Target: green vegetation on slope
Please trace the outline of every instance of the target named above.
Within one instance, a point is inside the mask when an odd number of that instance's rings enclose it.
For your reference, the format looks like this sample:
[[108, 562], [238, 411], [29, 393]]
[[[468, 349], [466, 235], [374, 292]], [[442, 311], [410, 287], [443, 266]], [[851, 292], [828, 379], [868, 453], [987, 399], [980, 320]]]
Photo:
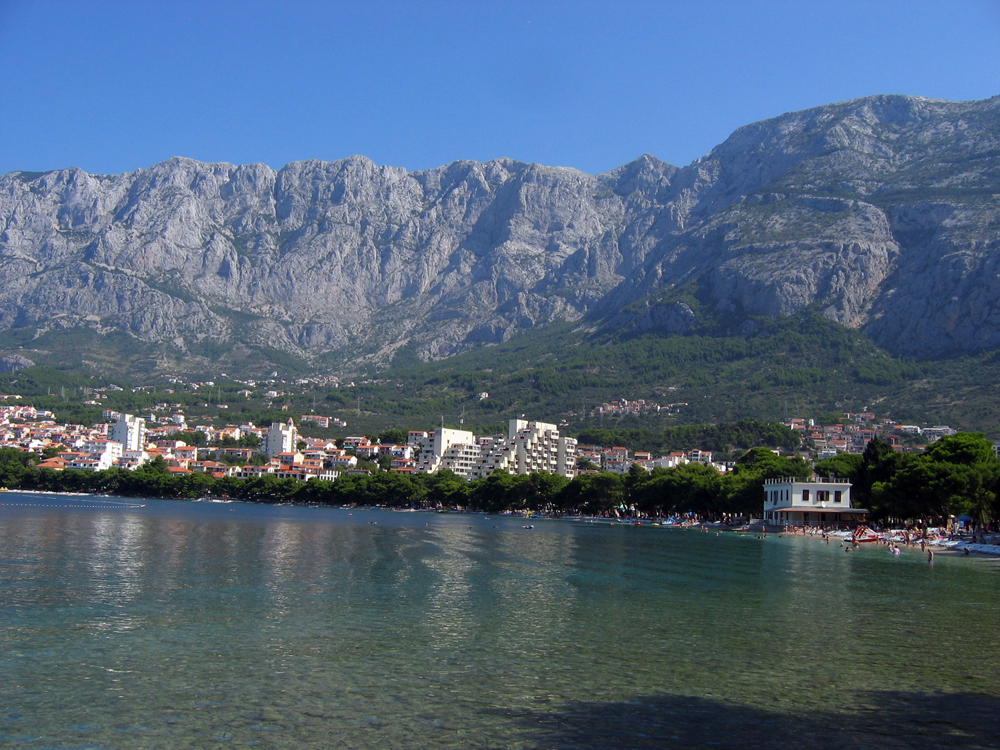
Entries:
[[[181, 403], [191, 423], [205, 415], [220, 420], [266, 422], [312, 412], [346, 419], [352, 432], [375, 434], [385, 429], [431, 429], [442, 424], [490, 433], [520, 414], [532, 419], [564, 424], [564, 432], [576, 436], [597, 429], [645, 432], [642, 442], [616, 441], [631, 447], [655, 450], [672, 443], [661, 435], [666, 428], [754, 419], [767, 422], [869, 409], [903, 423], [944, 424], [997, 436], [1000, 412], [994, 384], [1000, 379], [1000, 352], [939, 361], [913, 361], [890, 356], [873, 345], [864, 335], [827, 320], [814, 308], [779, 320], [755, 319], [752, 334], [609, 335], [566, 324], [527, 334], [497, 346], [482, 348], [440, 362], [422, 363], [404, 351], [392, 368], [344, 375], [340, 387], [290, 382], [300, 373], [280, 370], [285, 381], [258, 388], [250, 398], [234, 394], [244, 386], [220, 375], [221, 366], [209, 368], [196, 379], [221, 381], [221, 390], [155, 396], [151, 391], [138, 394], [108, 394], [107, 408], [141, 411], [162, 400]], [[81, 401], [84, 389], [113, 381], [126, 388], [127, 383], [90, 370], [34, 368], [0, 376], [0, 391], [30, 393], [37, 405], [65, 416], [68, 403]], [[644, 400], [674, 407], [648, 416], [599, 415], [594, 408], [616, 399]], [[139, 377], [132, 384], [163, 384], [163, 378]], [[269, 387], [282, 392], [277, 400], [262, 396]], [[215, 408], [220, 399], [231, 406], [225, 413]], [[34, 391], [22, 390], [36, 380]]]

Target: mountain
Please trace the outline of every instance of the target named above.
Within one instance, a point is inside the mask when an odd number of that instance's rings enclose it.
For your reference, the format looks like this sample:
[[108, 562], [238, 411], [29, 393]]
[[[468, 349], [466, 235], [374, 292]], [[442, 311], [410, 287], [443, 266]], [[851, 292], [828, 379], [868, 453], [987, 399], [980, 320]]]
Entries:
[[741, 128], [708, 155], [680, 169], [647, 155], [602, 175], [500, 159], [484, 163], [460, 161], [424, 172], [377, 166], [365, 157], [292, 163], [276, 171], [264, 165], [205, 164], [181, 157], [123, 175], [92, 175], [75, 168], [43, 173], [12, 172], [0, 180], [0, 345], [71, 339], [146, 352], [160, 365], [199, 367], [207, 363], [271, 363], [285, 356], [328, 368], [363, 361], [385, 364], [402, 355], [439, 359], [560, 321], [623, 332], [748, 331], [757, 316], [785, 316], [811, 306], [897, 355], [927, 358], [1000, 347], [1000, 276], [997, 234], [1000, 187], [1000, 99], [959, 103], [900, 96], [877, 96], [792, 113]]

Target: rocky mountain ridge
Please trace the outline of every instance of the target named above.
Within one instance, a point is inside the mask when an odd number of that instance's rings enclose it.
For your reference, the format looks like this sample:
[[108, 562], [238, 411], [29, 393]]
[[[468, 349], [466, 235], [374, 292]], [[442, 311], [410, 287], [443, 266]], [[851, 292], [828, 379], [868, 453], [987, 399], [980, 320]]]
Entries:
[[880, 346], [906, 356], [933, 357], [1000, 346], [997, 234], [1000, 187], [1000, 98], [962, 103], [883, 95], [820, 107], [745, 126], [700, 160], [679, 169], [648, 155], [602, 175], [500, 159], [484, 163], [462, 161], [420, 172], [378, 166], [364, 157], [292, 163], [277, 171], [263, 165], [206, 164], [178, 157], [136, 172], [109, 176], [68, 169], [43, 174], [16, 172], [0, 177], [0, 330], [33, 330], [36, 337], [53, 330], [87, 328], [164, 345], [182, 357], [208, 342], [222, 359], [247, 357], [259, 346], [313, 361], [320, 357], [387, 362], [403, 347], [424, 359], [440, 358], [560, 320], [624, 330], [682, 333], [721, 319], [737, 324], [751, 315], [778, 316], [818, 304], [828, 318], [864, 331]]

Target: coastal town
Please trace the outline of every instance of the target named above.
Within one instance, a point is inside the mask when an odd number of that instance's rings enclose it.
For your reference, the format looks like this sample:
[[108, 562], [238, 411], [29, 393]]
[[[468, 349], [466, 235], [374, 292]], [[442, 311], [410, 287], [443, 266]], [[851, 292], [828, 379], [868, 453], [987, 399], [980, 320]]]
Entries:
[[[570, 478], [590, 472], [625, 474], [637, 467], [646, 471], [697, 463], [724, 473], [732, 469], [732, 461], [718, 460], [712, 452], [695, 446], [661, 455], [619, 446], [582, 444], [560, 432], [560, 425], [514, 418], [505, 433], [483, 436], [457, 429], [408, 430], [405, 440], [390, 444], [368, 435], [350, 435], [346, 419], [308, 413], [263, 427], [250, 422], [189, 424], [181, 404], [165, 402], [141, 417], [109, 409], [102, 411], [103, 422], [90, 425], [60, 423], [56, 414], [27, 405], [20, 394], [0, 395], [0, 446], [43, 456], [37, 466], [54, 470], [100, 471], [114, 467], [132, 470], [160, 457], [173, 474], [197, 473], [244, 479], [268, 475], [305, 481], [312, 479], [335, 480], [341, 475], [382, 470], [403, 474], [433, 473], [446, 468], [468, 481], [486, 477], [498, 469], [519, 475], [542, 471]], [[900, 452], [922, 452], [929, 443], [958, 432], [950, 427], [900, 424], [870, 412], [844, 413], [841, 422], [820, 425], [814, 419], [790, 418], [783, 424], [803, 439], [797, 456], [818, 461], [842, 454], [861, 454], [870, 441], [878, 437]], [[653, 413], [679, 408], [677, 404], [663, 406], [650, 402], [616, 399], [594, 408], [600, 414]], [[344, 431], [342, 438], [309, 437], [310, 427]], [[94, 392], [85, 404], [101, 405], [101, 393]], [[279, 398], [278, 390], [267, 390], [266, 397]], [[208, 392], [215, 383], [199, 383]]]
[[[720, 476], [735, 469], [732, 463], [714, 461], [711, 452], [696, 448], [659, 455], [618, 446], [579, 445], [575, 438], [560, 435], [558, 425], [512, 418], [505, 433], [478, 437], [473, 431], [445, 428], [409, 431], [404, 442], [386, 442], [363, 434], [332, 439], [302, 435], [292, 417], [262, 428], [250, 422], [219, 427], [187, 424], [183, 411], [145, 417], [109, 410], [102, 412], [106, 421], [89, 426], [60, 423], [53, 413], [20, 403], [20, 395], [0, 396], [0, 448], [32, 454], [36, 469], [65, 472], [135, 471], [156, 461], [172, 477], [200, 474], [212, 480], [258, 480], [268, 478], [306, 483], [335, 482], [345, 476], [436, 474], [445, 471], [462, 481], [485, 480], [496, 472], [523, 477], [544, 472], [568, 480], [602, 473], [635, 476], [693, 465]], [[761, 485], [763, 500], [757, 528], [789, 532], [836, 533], [853, 542], [876, 541], [895, 544], [897, 537], [867, 528], [869, 510], [854, 505], [848, 479], [813, 475], [806, 477], [769, 477]], [[790, 459], [820, 461], [843, 454], [860, 455], [875, 439], [894, 452], [925, 451], [920, 439], [934, 442], [958, 433], [945, 425], [926, 428], [876, 419], [874, 412], [846, 413], [842, 423], [818, 426], [813, 420], [791, 419], [784, 426], [802, 435], [808, 447]], [[908, 545], [919, 537], [929, 544], [1000, 555], [996, 536], [967, 539], [955, 534], [973, 524], [970, 515], [960, 521], [950, 517], [940, 529], [906, 527], [898, 532]], [[300, 425], [349, 430], [345, 420], [312, 414], [300, 416]], [[657, 520], [633, 505], [623, 504], [605, 510], [612, 518]], [[671, 520], [676, 524], [714, 525], [693, 512]], [[629, 401], [618, 400], [614, 408], [629, 408]]]

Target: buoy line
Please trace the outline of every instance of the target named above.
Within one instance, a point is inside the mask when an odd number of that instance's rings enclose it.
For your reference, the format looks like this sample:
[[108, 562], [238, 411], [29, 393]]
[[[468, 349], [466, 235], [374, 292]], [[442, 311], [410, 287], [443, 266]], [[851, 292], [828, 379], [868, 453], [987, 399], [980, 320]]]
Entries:
[[145, 504], [107, 503], [71, 503], [63, 504], [41, 503], [12, 503], [0, 501], [0, 506], [13, 507], [29, 507], [52, 508], [85, 508], [108, 509], [133, 509], [146, 507]]

